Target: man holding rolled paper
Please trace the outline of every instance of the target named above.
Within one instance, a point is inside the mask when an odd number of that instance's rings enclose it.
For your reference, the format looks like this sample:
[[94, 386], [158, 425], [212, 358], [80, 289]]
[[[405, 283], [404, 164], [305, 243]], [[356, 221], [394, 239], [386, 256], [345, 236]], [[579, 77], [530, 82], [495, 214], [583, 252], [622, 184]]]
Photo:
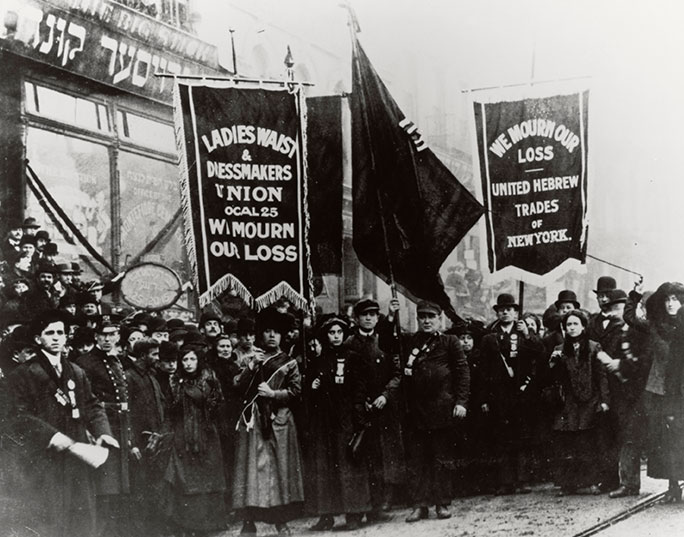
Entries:
[[[56, 537], [89, 537], [95, 532], [95, 489], [92, 477], [92, 468], [104, 463], [108, 451], [102, 445], [116, 446], [104, 409], [92, 392], [87, 376], [81, 368], [62, 358], [62, 351], [66, 343], [65, 313], [49, 310], [38, 315], [31, 325], [31, 334], [40, 350], [35, 358], [17, 367], [8, 380], [14, 416], [13, 428], [16, 436], [23, 445], [26, 478], [29, 482], [30, 497], [25, 498], [25, 525], [40, 534]], [[88, 432], [97, 439], [96, 446], [88, 445]]]

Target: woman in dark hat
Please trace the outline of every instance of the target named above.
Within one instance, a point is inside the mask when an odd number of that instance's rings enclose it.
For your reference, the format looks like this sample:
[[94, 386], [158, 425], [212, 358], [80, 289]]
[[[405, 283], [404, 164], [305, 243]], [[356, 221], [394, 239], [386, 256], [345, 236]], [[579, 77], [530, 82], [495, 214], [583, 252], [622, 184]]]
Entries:
[[665, 282], [645, 301], [646, 320], [637, 316], [637, 308], [642, 296], [641, 280], [629, 294], [629, 298], [625, 306], [624, 319], [632, 328], [646, 336], [642, 357], [650, 366], [646, 365], [648, 373], [644, 397], [648, 422], [648, 476], [657, 479], [668, 479], [669, 484], [665, 502], [680, 502], [682, 496], [678, 481], [684, 478], [684, 455], [681, 450], [684, 443], [684, 405], [682, 401], [681, 381], [679, 372], [684, 350], [684, 324], [677, 314], [684, 301], [684, 285], [678, 282]]
[[600, 346], [588, 338], [586, 331], [588, 320], [586, 315], [577, 309], [563, 316], [562, 325], [565, 335], [563, 344], [556, 347], [549, 360], [552, 380], [563, 395], [556, 412], [553, 427], [555, 434], [556, 456], [555, 483], [561, 487], [560, 495], [579, 493], [599, 494], [602, 468], [600, 462], [600, 423], [599, 414], [608, 411], [608, 383], [605, 371], [598, 357]]
[[218, 429], [223, 400], [219, 383], [213, 371], [204, 365], [204, 353], [202, 347], [195, 345], [186, 345], [180, 349], [178, 372], [171, 378], [172, 397], [170, 417], [174, 438], [172, 453], [165, 473], [162, 500], [165, 514], [183, 531], [198, 535], [206, 535], [211, 531], [223, 529], [225, 525], [224, 493], [225, 483], [221, 448]]
[[305, 435], [307, 449], [305, 458], [307, 511], [320, 516], [319, 521], [310, 529], [316, 531], [333, 529], [335, 514], [346, 513], [345, 529], [353, 530], [359, 527], [364, 513], [371, 510], [368, 472], [362, 460], [355, 460], [348, 452], [350, 439], [363, 428], [354, 405], [355, 386], [358, 381], [356, 363], [359, 357], [343, 344], [349, 329], [348, 324], [340, 316], [332, 315], [322, 320], [317, 332], [323, 348], [320, 358], [311, 361], [306, 380], [305, 390], [309, 420]]
[[279, 535], [291, 535], [287, 522], [295, 518], [304, 499], [301, 458], [296, 429], [291, 407], [301, 395], [301, 378], [296, 361], [280, 349], [281, 342], [289, 329], [287, 316], [273, 309], [266, 309], [257, 318], [257, 331], [261, 339], [263, 353], [255, 354], [244, 370], [235, 380], [236, 387], [245, 402], [238, 423], [233, 500], [233, 506], [243, 520], [242, 535], [256, 535], [255, 520], [275, 524]]

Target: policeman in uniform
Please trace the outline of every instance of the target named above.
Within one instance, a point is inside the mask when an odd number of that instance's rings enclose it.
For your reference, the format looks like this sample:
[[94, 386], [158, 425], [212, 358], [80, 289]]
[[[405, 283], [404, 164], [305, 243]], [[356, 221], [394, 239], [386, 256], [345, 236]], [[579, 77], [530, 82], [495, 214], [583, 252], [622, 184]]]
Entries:
[[90, 352], [79, 357], [76, 362], [86, 373], [90, 381], [94, 393], [104, 405], [112, 431], [122, 448], [111, 455], [107, 461], [98, 471], [96, 476], [98, 520], [98, 535], [130, 535], [130, 488], [128, 462], [131, 446], [131, 428], [127, 380], [120, 358], [114, 353], [119, 339], [119, 327], [105, 317], [96, 328], [96, 345]]

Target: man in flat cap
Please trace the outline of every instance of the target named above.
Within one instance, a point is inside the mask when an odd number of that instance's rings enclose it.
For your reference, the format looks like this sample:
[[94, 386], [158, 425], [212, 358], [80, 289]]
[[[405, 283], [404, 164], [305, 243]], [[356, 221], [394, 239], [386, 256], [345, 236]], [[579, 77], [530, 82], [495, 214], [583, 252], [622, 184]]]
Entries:
[[399, 486], [404, 481], [405, 463], [399, 408], [399, 388], [401, 380], [401, 369], [399, 356], [392, 341], [387, 342], [387, 329], [380, 335], [378, 331], [380, 316], [378, 303], [371, 299], [363, 299], [353, 307], [357, 323], [356, 331], [346, 340], [345, 345], [359, 356], [359, 378], [363, 380], [358, 385], [358, 392], [355, 397], [365, 409], [366, 435], [364, 440], [370, 475], [372, 511], [366, 515], [369, 521], [382, 521], [390, 518], [382, 510], [388, 508], [391, 500], [392, 486]]
[[403, 381], [407, 410], [409, 464], [416, 479], [413, 490], [413, 512], [407, 517], [406, 522], [414, 522], [428, 517], [428, 505], [435, 505], [437, 518], [444, 519], [451, 517], [448, 507], [451, 501], [451, 483], [454, 460], [454, 428], [466, 415], [470, 386], [469, 368], [458, 337], [441, 333], [440, 328], [442, 311], [440, 306], [431, 302], [423, 301], [417, 304], [417, 312], [419, 331], [408, 339], [404, 349], [406, 353], [403, 360]]
[[528, 491], [521, 483], [519, 472], [519, 456], [530, 426], [527, 389], [532, 379], [535, 362], [544, 358], [543, 346], [540, 340], [530, 332], [525, 322], [519, 318], [520, 308], [511, 294], [504, 293], [497, 296], [497, 302], [493, 307], [497, 315], [497, 322], [492, 332], [483, 337], [481, 345], [481, 367], [483, 382], [483, 397], [480, 410], [489, 414], [495, 435], [498, 463], [498, 492], [502, 494]]

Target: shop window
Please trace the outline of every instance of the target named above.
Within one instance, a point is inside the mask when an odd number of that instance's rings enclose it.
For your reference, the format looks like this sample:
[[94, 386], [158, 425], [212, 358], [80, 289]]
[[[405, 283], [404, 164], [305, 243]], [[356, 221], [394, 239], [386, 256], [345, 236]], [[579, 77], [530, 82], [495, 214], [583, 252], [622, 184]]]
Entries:
[[173, 126], [168, 124], [153, 120], [127, 111], [119, 110], [117, 113], [117, 124], [120, 138], [129, 142], [170, 153], [175, 153], [176, 149], [175, 143]]
[[110, 126], [106, 108], [103, 104], [78, 97], [30, 82], [25, 82], [25, 95], [26, 111], [31, 114], [94, 131], [109, 132]]
[[[153, 242], [159, 233], [170, 221], [180, 206], [180, 196], [178, 184], [178, 174], [176, 165], [125, 151], [121, 151], [118, 159], [120, 183], [121, 215], [121, 246], [122, 260], [126, 264], [133, 259], [149, 244]], [[154, 253], [161, 253], [166, 242], [159, 244]]]
[[[107, 146], [52, 132], [29, 126], [27, 134], [27, 156], [34, 171], [59, 206], [93, 247], [107, 259], [111, 259], [111, 221], [110, 166]], [[84, 251], [81, 247], [72, 245], [65, 240], [41, 207], [37, 200], [30, 191], [27, 197], [26, 214], [36, 217], [43, 228], [48, 231], [53, 242], [58, 244], [60, 260], [74, 260]]]

